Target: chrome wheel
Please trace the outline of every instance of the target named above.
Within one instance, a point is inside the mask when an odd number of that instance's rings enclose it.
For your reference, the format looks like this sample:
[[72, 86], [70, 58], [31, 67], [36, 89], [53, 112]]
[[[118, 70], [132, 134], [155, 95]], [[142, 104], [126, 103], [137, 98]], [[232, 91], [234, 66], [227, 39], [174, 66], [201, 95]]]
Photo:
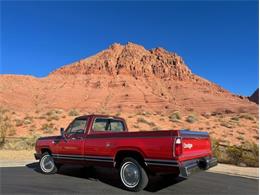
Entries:
[[140, 178], [140, 171], [137, 165], [132, 162], [125, 162], [121, 167], [120, 174], [121, 180], [125, 186], [129, 188], [133, 188], [137, 186], [139, 184]]
[[40, 163], [41, 170], [46, 173], [50, 173], [51, 172], [55, 169], [55, 165], [52, 157], [48, 154], [46, 155], [45, 155], [41, 158]]

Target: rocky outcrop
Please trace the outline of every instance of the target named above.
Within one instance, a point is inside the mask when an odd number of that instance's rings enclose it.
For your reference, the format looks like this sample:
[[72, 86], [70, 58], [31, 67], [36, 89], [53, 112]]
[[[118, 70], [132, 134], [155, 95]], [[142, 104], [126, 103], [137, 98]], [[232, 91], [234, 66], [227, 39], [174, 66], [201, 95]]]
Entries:
[[168, 78], [178, 80], [190, 80], [195, 78], [191, 71], [184, 62], [182, 58], [175, 53], [169, 52], [162, 48], [158, 48], [150, 50], [147, 50], [142, 46], [132, 43], [127, 43], [126, 45], [122, 45], [115, 43], [105, 50], [101, 52], [94, 56], [84, 59], [72, 64], [63, 67], [50, 74], [63, 74], [67, 75], [82, 74], [95, 74], [122, 75], [130, 75], [134, 77], [149, 77]]
[[257, 104], [259, 104], [259, 87], [249, 98], [249, 100], [256, 103]]

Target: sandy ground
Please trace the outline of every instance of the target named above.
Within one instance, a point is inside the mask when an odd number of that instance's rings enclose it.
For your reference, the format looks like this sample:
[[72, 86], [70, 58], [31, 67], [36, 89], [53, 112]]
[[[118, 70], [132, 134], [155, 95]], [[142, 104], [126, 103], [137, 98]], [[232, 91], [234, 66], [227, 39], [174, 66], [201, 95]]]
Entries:
[[[0, 150], [0, 167], [10, 167], [25, 166], [25, 165], [36, 161], [34, 158], [34, 150], [23, 150], [19, 151], [11, 150]], [[247, 178], [258, 179], [259, 177], [259, 168], [247, 167], [240, 167], [232, 165], [222, 164], [218, 164], [218, 166], [211, 168], [211, 169], [207, 171], [210, 172], [224, 174], [235, 176], [245, 177]]]
[[240, 176], [248, 178], [257, 179], [259, 178], [259, 168], [249, 167], [241, 167], [232, 165], [222, 164], [218, 164], [218, 166], [212, 168], [207, 171], [210, 172], [224, 174], [235, 176]]

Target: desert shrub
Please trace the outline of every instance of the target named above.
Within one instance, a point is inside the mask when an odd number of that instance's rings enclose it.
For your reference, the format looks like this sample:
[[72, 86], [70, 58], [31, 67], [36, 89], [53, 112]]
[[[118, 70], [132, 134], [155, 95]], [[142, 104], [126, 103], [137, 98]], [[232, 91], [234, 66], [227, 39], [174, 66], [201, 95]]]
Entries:
[[228, 128], [232, 128], [233, 127], [232, 124], [228, 123], [230, 122], [222, 121], [220, 124], [220, 125], [225, 127]]
[[45, 120], [50, 121], [55, 120], [59, 120], [59, 116], [58, 115], [55, 115], [47, 117], [47, 119]]
[[245, 144], [238, 146], [233, 146], [227, 145], [229, 146], [224, 146], [220, 144], [219, 140], [213, 139], [212, 140], [212, 149], [214, 156], [216, 156], [218, 160], [218, 162], [223, 163], [238, 165], [243, 165], [247, 166], [258, 167], [259, 165], [259, 147], [257, 144], [253, 143], [246, 142]]
[[8, 131], [8, 135], [10, 136], [12, 136], [16, 135], [16, 130], [12, 125]]
[[189, 115], [186, 119], [187, 122], [189, 123], [193, 123], [197, 121], [197, 120], [196, 116], [192, 115]]
[[147, 120], [142, 117], [138, 118], [137, 121], [139, 123], [143, 123], [148, 125], [152, 127], [156, 126], [154, 122], [147, 121]]
[[148, 116], [152, 114], [149, 112], [144, 111], [143, 113], [142, 111], [142, 115], [147, 116]]
[[36, 140], [40, 137], [37, 135], [32, 135], [34, 136], [20, 138], [16, 139], [7, 139], [4, 145], [1, 146], [1, 149], [16, 150], [30, 150], [34, 148], [35, 146]]
[[202, 116], [208, 119], [211, 117], [211, 113], [207, 112], [205, 112], [201, 114]]
[[134, 123], [133, 128], [139, 129], [139, 127], [136, 123], [135, 125]]
[[32, 123], [33, 121], [33, 117], [27, 116], [25, 117], [24, 118], [23, 124], [25, 125], [28, 125]]
[[23, 121], [23, 124], [26, 125], [31, 124], [33, 122], [31, 120], [27, 119]]
[[9, 117], [4, 114], [7, 111], [3, 110], [0, 110], [0, 144], [4, 144], [5, 143], [5, 139], [8, 132], [11, 131], [12, 131], [13, 127], [13, 126]]
[[39, 119], [44, 119], [48, 118], [44, 115], [42, 115], [37, 118]]
[[156, 126], [151, 129], [154, 131], [162, 130], [161, 129], [161, 127], [157, 126]]
[[19, 119], [15, 119], [15, 125], [18, 127], [23, 125], [23, 120]]
[[55, 130], [57, 129], [54, 125], [53, 123], [49, 123], [47, 124], [43, 124], [41, 128], [41, 130], [42, 130], [46, 133], [51, 133]]
[[79, 112], [75, 109], [73, 109], [69, 111], [68, 115], [71, 116], [78, 116], [79, 114]]
[[241, 118], [254, 121], [255, 119], [256, 118], [252, 115], [248, 113], [244, 113], [246, 114], [242, 114], [238, 117]]
[[242, 162], [243, 152], [243, 150], [241, 146], [229, 146], [226, 148], [226, 152], [228, 156], [228, 161], [232, 164], [238, 164]]
[[231, 117], [231, 120], [234, 121], [239, 121], [240, 119], [240, 117], [239, 116], [238, 116]]
[[63, 113], [62, 112], [62, 110], [56, 109], [57, 110], [52, 110], [48, 111], [45, 115], [46, 115], [45, 118], [47, 121], [58, 120], [59, 120], [59, 114]]
[[118, 117], [122, 114], [119, 112], [118, 112], [114, 115]]
[[169, 117], [170, 121], [175, 122], [179, 122], [177, 121], [181, 120], [181, 117], [179, 112], [176, 112], [172, 113]]

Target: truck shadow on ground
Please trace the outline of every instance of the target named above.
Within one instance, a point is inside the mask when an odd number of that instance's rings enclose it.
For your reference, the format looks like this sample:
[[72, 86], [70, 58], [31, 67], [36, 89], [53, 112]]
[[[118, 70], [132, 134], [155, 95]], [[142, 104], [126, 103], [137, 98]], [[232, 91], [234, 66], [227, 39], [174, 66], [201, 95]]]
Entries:
[[[58, 174], [66, 176], [74, 177], [91, 180], [92, 181], [99, 181], [117, 188], [123, 189], [123, 186], [121, 184], [118, 172], [116, 169], [106, 168], [102, 167], [94, 168], [90, 167], [88, 168], [80, 166], [73, 166], [65, 165], [60, 168], [60, 169], [57, 174]], [[185, 179], [185, 178], [173, 176], [174, 175], [168, 175], [166, 176], [151, 176], [150, 179], [149, 183], [145, 190], [149, 192], [156, 192], [168, 187], [172, 185], [174, 185], [187, 179]], [[40, 170], [38, 162], [25, 165], [29, 168], [32, 169], [36, 172], [42, 174]]]

